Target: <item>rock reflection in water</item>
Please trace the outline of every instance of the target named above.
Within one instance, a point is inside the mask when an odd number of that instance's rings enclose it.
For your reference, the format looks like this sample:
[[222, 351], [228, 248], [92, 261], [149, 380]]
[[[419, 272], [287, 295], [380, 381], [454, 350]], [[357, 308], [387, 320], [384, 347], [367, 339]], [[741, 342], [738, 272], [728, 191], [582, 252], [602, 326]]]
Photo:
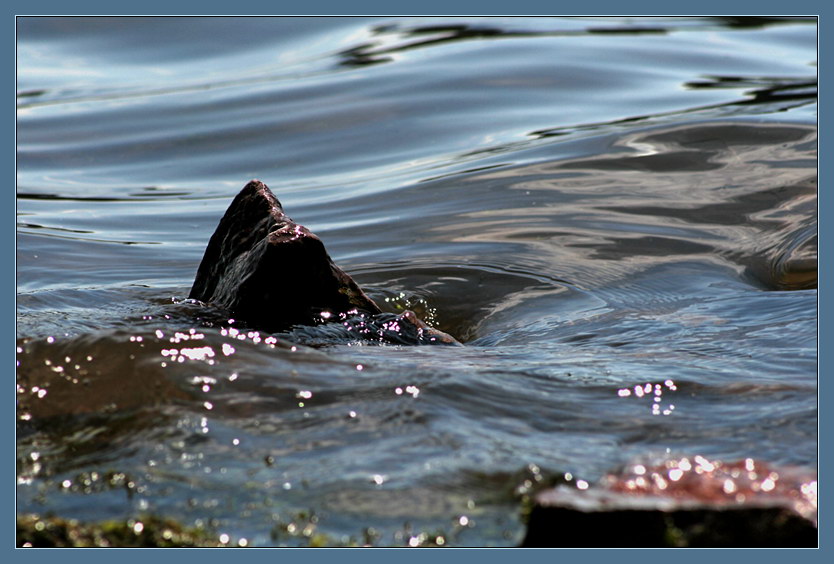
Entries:
[[549, 256], [563, 279], [584, 286], [611, 283], [657, 264], [679, 260], [681, 256], [734, 269], [747, 269], [758, 283], [770, 289], [816, 288], [816, 180], [815, 175], [816, 131], [810, 126], [718, 122], [649, 130], [614, 140], [608, 151], [592, 157], [541, 163], [475, 175], [466, 182], [494, 184], [504, 179], [522, 195], [514, 206], [502, 209], [500, 217], [487, 210], [467, 212], [451, 231], [457, 241], [524, 243]]

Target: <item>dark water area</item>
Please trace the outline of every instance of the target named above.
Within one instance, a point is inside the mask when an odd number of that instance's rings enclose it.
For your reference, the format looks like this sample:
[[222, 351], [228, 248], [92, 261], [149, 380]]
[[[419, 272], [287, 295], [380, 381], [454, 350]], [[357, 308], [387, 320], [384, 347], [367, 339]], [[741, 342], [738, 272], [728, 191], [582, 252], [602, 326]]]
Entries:
[[[420, 531], [445, 531], [447, 545], [514, 546], [523, 536], [519, 497], [531, 483], [570, 476], [591, 482], [629, 462], [671, 455], [698, 455], [730, 462], [751, 457], [769, 464], [817, 467], [817, 30], [815, 21], [747, 18], [441, 18], [22, 18], [18, 20], [17, 145], [17, 511], [92, 520], [125, 519], [151, 513], [203, 524], [259, 547], [309, 542], [281, 527], [300, 511], [315, 513], [315, 530], [341, 542], [373, 527], [379, 545], [406, 544]], [[211, 308], [185, 300], [207, 242], [234, 195], [253, 177], [266, 181], [290, 216], [322, 238], [330, 254], [387, 312], [409, 310], [463, 342], [461, 347], [360, 343], [331, 325], [274, 335], [213, 321]]]

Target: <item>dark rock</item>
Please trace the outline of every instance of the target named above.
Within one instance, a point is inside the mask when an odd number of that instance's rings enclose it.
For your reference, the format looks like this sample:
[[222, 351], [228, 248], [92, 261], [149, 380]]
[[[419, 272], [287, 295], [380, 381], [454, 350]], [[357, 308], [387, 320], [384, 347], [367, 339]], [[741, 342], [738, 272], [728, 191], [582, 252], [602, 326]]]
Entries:
[[264, 183], [254, 180], [247, 184], [232, 202], [211, 238], [197, 273], [189, 298], [221, 306], [227, 309], [237, 318], [260, 328], [275, 330], [298, 324], [312, 324], [321, 321], [321, 314], [337, 314], [350, 312], [376, 314], [382, 311], [358, 286], [350, 277], [333, 263], [320, 239], [306, 228], [296, 223], [285, 214], [279, 201]]
[[595, 487], [562, 485], [539, 493], [530, 512], [527, 530], [522, 546], [537, 547], [816, 547], [818, 543], [816, 516], [816, 475], [811, 471], [793, 468], [776, 469], [748, 459], [740, 463], [726, 464], [695, 457], [694, 462], [687, 459], [672, 460], [650, 467], [640, 464], [633, 466], [630, 471], [608, 476]]
[[[344, 321], [352, 317], [363, 319], [382, 314], [381, 309], [362, 290], [349, 275], [334, 264], [320, 239], [305, 227], [296, 223], [285, 214], [279, 201], [264, 183], [253, 179], [235, 197], [210, 240], [198, 270], [189, 298], [227, 309], [237, 321], [252, 327], [274, 332], [288, 330], [294, 326], [315, 325], [330, 321]], [[418, 342], [457, 343], [453, 338], [426, 325], [409, 311], [396, 319], [419, 337]]]

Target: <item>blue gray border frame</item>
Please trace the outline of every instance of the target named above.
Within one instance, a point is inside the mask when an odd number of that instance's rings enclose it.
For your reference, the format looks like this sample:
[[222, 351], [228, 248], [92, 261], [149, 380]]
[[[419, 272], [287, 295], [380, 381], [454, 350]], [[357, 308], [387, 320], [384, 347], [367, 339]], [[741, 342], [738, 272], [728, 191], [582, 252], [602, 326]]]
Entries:
[[[819, 214], [818, 372], [819, 440], [819, 503], [820, 549], [792, 551], [772, 550], [744, 556], [737, 551], [667, 550], [603, 550], [493, 549], [410, 550], [406, 549], [253, 549], [200, 550], [200, 554], [175, 554], [168, 550], [149, 553], [141, 548], [116, 552], [90, 549], [70, 550], [37, 550], [15, 549], [15, 479], [16, 469], [14, 445], [15, 389], [12, 377], [6, 381], [8, 410], [3, 412], [9, 425], [2, 428], [2, 464], [0, 526], [1, 550], [14, 561], [89, 560], [114, 558], [141, 561], [151, 558], [195, 558], [222, 561], [240, 558], [251, 560], [283, 559], [308, 562], [352, 561], [364, 564], [374, 561], [456, 560], [473, 558], [504, 563], [509, 558], [551, 562], [564, 558], [608, 562], [612, 560], [633, 562], [666, 561], [684, 562], [738, 560], [750, 556], [758, 562], [795, 560], [814, 562], [830, 561], [832, 550], [831, 488], [825, 477], [830, 475], [832, 458], [831, 442], [825, 430], [832, 426], [824, 406], [832, 406], [832, 383], [828, 381], [833, 349], [826, 347], [832, 338], [831, 289], [834, 270], [830, 249], [834, 241], [834, 220], [828, 219], [834, 211], [834, 197], [828, 192], [830, 172], [825, 160], [820, 158], [818, 210]], [[820, 92], [829, 94], [831, 58], [827, 56], [834, 17], [831, 3], [820, 0], [785, 3], [766, 0], [751, 2], [706, 0], [690, 5], [655, 1], [621, 2], [606, 0], [567, 4], [534, 0], [459, 2], [428, 0], [408, 4], [363, 0], [347, 3], [330, 0], [285, 4], [265, 0], [226, 2], [188, 0], [176, 3], [147, 0], [140, 4], [83, 0], [70, 3], [52, 0], [37, 2], [5, 1], [0, 26], [3, 49], [3, 77], [13, 83], [6, 91], [11, 100], [6, 110], [1, 113], [3, 137], [2, 165], [9, 184], [2, 199], [11, 204], [0, 208], [3, 217], [0, 250], [5, 265], [16, 264], [15, 195], [12, 188], [16, 187], [15, 74], [16, 68], [15, 19], [17, 15], [187, 15], [191, 14], [358, 15], [477, 15], [481, 14], [520, 15], [550, 14], [569, 15], [602, 15], [630, 13], [634, 15], [686, 15], [701, 14], [798, 15], [819, 16], [818, 39]], [[15, 367], [15, 318], [16, 269], [8, 267], [0, 270], [0, 321], [0, 366]], [[825, 104], [820, 104], [819, 121], [821, 156], [826, 154], [824, 148], [832, 120]]]

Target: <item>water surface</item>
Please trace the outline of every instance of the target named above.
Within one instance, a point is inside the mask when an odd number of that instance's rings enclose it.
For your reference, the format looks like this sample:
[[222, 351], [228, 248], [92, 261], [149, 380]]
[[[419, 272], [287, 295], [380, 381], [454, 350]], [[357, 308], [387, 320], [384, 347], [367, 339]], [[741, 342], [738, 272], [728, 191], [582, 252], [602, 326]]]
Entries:
[[[813, 21], [760, 19], [326, 18], [23, 18], [18, 20], [17, 176], [18, 510], [94, 520], [156, 513], [206, 525], [255, 545], [304, 544], [308, 539], [281, 528], [302, 510], [316, 513], [316, 530], [340, 542], [374, 528], [377, 545], [406, 544], [415, 532], [443, 530], [449, 545], [508, 547], [523, 537], [518, 498], [530, 480], [576, 476], [591, 481], [637, 458], [676, 453], [815, 468], [817, 461], [817, 245], [816, 26]], [[408, 308], [465, 343], [464, 347], [377, 345], [310, 330], [275, 336], [210, 321], [208, 309], [185, 301], [207, 241], [234, 195], [252, 177], [268, 183], [290, 216], [321, 236], [334, 260], [390, 312]]]

